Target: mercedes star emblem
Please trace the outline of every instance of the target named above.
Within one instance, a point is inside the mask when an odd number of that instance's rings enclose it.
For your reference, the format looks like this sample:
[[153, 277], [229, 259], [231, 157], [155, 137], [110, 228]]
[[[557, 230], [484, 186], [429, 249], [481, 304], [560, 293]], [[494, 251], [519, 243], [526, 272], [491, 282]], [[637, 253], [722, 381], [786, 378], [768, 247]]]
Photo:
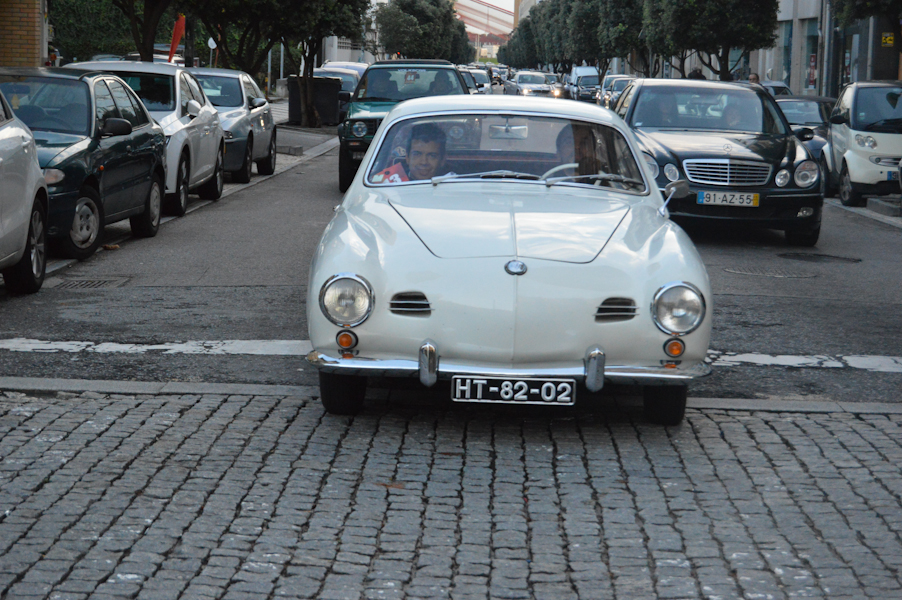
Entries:
[[526, 273], [527, 269], [526, 264], [521, 261], [517, 260], [510, 260], [505, 266], [506, 272], [512, 275], [522, 275]]
[[723, 147], [724, 151], [728, 153], [732, 151], [733, 147], [729, 144], [725, 144]]

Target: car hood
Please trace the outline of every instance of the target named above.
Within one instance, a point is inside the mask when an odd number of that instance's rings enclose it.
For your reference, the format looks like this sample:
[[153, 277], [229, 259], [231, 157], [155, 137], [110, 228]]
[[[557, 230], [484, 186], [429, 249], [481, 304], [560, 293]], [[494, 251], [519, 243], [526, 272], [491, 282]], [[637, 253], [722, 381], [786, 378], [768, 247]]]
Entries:
[[589, 263], [597, 256], [630, 210], [630, 203], [617, 194], [596, 189], [583, 190], [569, 186], [547, 187], [533, 184], [510, 184], [495, 182], [483, 184], [461, 183], [446, 183], [435, 186], [405, 186], [383, 191], [391, 205], [435, 256], [448, 259], [492, 257], [509, 257], [532, 258], [575, 263]]
[[33, 132], [37, 149], [39, 164], [41, 168], [45, 168], [52, 163], [59, 163], [73, 155], [87, 148], [90, 140], [87, 136], [81, 135], [35, 130]]
[[162, 127], [166, 135], [171, 135], [173, 129], [173, 125], [179, 121], [177, 111], [151, 111], [150, 114], [153, 119]]
[[738, 160], [763, 161], [777, 166], [788, 155], [793, 156], [797, 139], [791, 135], [777, 135], [717, 132], [653, 129], [640, 129], [634, 130], [641, 143], [654, 153], [666, 153], [680, 160], [691, 158], [730, 158]]
[[549, 91], [551, 88], [551, 86], [547, 84], [519, 84], [520, 89], [527, 89], [537, 91]]
[[348, 114], [348, 119], [371, 119], [376, 118], [380, 119], [385, 117], [390, 110], [398, 103], [396, 102], [367, 102], [352, 102], [349, 107]]
[[224, 129], [226, 128], [226, 125], [245, 116], [248, 113], [244, 107], [224, 107], [216, 109], [218, 113]]

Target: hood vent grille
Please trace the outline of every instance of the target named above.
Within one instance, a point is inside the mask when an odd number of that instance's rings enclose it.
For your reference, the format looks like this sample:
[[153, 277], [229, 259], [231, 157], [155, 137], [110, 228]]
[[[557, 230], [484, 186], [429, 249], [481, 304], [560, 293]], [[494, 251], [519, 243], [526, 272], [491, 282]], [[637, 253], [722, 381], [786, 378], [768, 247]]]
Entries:
[[426, 296], [420, 292], [403, 292], [393, 296], [390, 302], [390, 311], [395, 314], [414, 316], [427, 316], [431, 314], [431, 306]]
[[608, 298], [598, 307], [595, 316], [595, 322], [614, 322], [630, 320], [638, 314], [638, 309], [635, 303], [632, 299], [624, 298]]

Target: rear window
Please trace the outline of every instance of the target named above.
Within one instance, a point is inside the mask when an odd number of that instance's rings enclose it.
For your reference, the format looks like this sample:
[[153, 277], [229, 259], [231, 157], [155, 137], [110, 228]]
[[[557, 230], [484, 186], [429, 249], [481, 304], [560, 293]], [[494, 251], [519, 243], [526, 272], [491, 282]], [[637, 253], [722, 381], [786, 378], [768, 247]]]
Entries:
[[579, 78], [578, 83], [578, 87], [584, 87], [597, 86], [599, 82], [598, 76], [584, 76]]
[[138, 73], [114, 71], [114, 73], [124, 80], [140, 98], [148, 111], [175, 111], [174, 86], [174, 77], [167, 75], [148, 73]]
[[820, 125], [826, 123], [829, 116], [830, 109], [826, 107], [825, 103], [803, 100], [799, 101], [793, 100], [793, 101], [777, 102], [788, 122], [793, 125]]
[[354, 100], [359, 101], [390, 101], [397, 102], [414, 98], [430, 96], [467, 94], [453, 70], [445, 68], [413, 67], [400, 67], [396, 68], [378, 68], [368, 70], [358, 85]]
[[238, 107], [243, 105], [243, 98], [240, 81], [237, 77], [215, 76], [211, 75], [195, 74], [195, 75], [207, 97], [214, 106], [221, 107]]

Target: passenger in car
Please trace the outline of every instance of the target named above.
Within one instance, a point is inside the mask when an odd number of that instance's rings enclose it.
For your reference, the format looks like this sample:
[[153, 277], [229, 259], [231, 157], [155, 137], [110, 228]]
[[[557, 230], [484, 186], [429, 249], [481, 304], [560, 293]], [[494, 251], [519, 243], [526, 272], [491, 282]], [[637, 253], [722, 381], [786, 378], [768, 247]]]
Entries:
[[411, 180], [419, 180], [430, 179], [437, 175], [445, 174], [442, 170], [444, 166], [446, 153], [446, 136], [443, 130], [433, 123], [425, 123], [414, 126], [408, 142], [407, 155], [408, 171]]

